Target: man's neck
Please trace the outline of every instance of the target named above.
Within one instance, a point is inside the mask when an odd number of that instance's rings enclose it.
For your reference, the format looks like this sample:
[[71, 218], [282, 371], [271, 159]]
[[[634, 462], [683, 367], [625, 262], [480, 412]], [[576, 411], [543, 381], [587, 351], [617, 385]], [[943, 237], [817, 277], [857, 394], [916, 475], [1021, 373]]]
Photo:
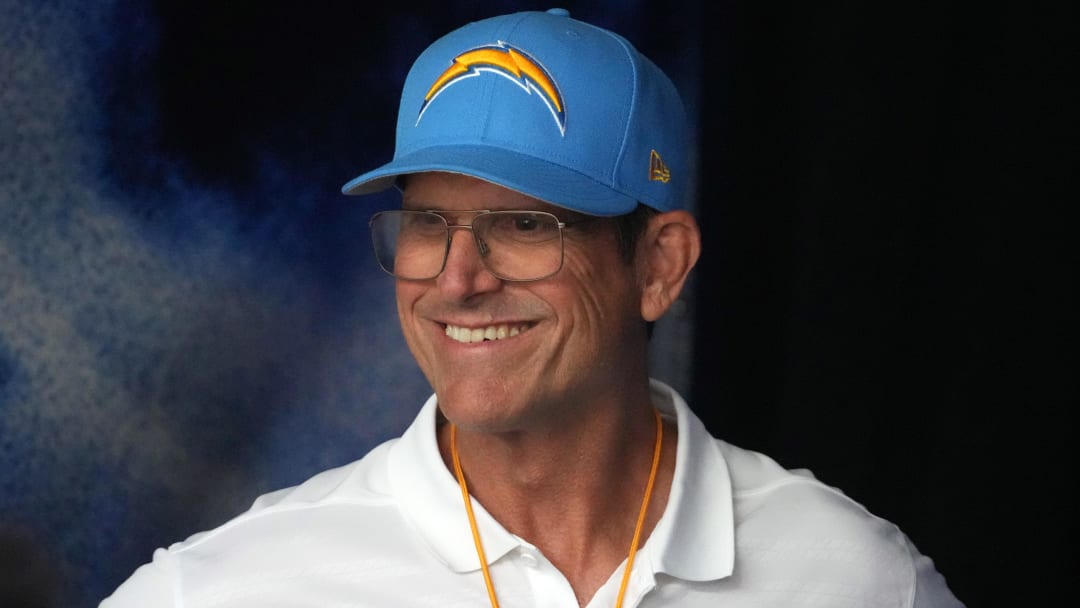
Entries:
[[[647, 484], [656, 443], [656, 421], [647, 393], [630, 407], [625, 403], [596, 404], [581, 408], [574, 420], [528, 430], [495, 434], [457, 429], [457, 449], [471, 495], [508, 530], [537, 546], [566, 577], [584, 604], [627, 556]], [[675, 462], [676, 432], [673, 425], [666, 425], [660, 463], [639, 546], [643, 545], [663, 512], [669, 492]], [[448, 424], [439, 431], [440, 450], [451, 471]]]

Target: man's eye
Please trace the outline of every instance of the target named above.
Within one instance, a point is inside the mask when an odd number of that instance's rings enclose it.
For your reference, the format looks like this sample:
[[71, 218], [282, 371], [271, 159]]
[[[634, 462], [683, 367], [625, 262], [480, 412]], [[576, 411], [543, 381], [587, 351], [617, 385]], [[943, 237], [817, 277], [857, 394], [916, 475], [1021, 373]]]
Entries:
[[557, 238], [558, 234], [558, 222], [552, 217], [540, 214], [520, 213], [509, 213], [507, 214], [492, 214], [484, 221], [490, 221], [491, 236], [524, 243], [535, 243]]
[[514, 219], [513, 228], [518, 231], [523, 232], [535, 231], [540, 228], [540, 223], [534, 217], [520, 217]]

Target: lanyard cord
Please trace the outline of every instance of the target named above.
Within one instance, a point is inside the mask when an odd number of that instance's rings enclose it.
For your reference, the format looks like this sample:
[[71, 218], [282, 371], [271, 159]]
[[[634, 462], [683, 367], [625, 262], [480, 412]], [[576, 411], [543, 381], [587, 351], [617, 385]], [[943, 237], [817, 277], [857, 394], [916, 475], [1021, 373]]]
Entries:
[[[652, 493], [659, 466], [663, 435], [662, 421], [659, 412], [654, 408], [657, 432], [650, 474], [635, 528], [615, 607], [621, 608], [629, 580]], [[460, 461], [456, 443], [456, 425], [450, 424], [450, 442], [451, 454], [455, 472], [461, 491], [473, 538], [492, 608], [499, 608], [498, 602], [480, 537]]]
[[451, 453], [456, 476], [459, 483], [473, 538], [492, 608], [499, 608], [498, 602], [493, 585], [472, 507], [470, 498], [460, 462], [456, 441], [456, 426], [451, 422], [450, 432]]

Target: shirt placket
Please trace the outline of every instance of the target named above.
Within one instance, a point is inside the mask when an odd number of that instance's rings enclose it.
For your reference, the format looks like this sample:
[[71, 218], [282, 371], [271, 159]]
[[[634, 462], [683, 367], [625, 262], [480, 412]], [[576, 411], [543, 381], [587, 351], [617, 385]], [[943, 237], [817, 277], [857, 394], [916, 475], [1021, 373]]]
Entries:
[[514, 562], [525, 579], [531, 596], [528, 606], [539, 608], [563, 608], [576, 605], [577, 601], [572, 588], [565, 576], [545, 557], [539, 549], [525, 541], [521, 541], [521, 545], [513, 553]]

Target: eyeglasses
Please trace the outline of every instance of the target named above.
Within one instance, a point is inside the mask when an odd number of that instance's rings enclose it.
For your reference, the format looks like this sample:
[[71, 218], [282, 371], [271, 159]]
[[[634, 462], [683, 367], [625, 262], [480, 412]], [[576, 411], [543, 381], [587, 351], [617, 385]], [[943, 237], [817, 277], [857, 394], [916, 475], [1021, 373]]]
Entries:
[[457, 212], [474, 215], [471, 224], [450, 224], [444, 216], [434, 211], [393, 210], [376, 213], [369, 222], [377, 260], [383, 270], [400, 279], [413, 280], [427, 280], [435, 278], [444, 270], [451, 243], [451, 229], [471, 230], [481, 261], [488, 271], [500, 279], [508, 281], [534, 281], [552, 276], [560, 270], [563, 262], [563, 228], [572, 225], [547, 212], [518, 210], [500, 211], [481, 210]]

